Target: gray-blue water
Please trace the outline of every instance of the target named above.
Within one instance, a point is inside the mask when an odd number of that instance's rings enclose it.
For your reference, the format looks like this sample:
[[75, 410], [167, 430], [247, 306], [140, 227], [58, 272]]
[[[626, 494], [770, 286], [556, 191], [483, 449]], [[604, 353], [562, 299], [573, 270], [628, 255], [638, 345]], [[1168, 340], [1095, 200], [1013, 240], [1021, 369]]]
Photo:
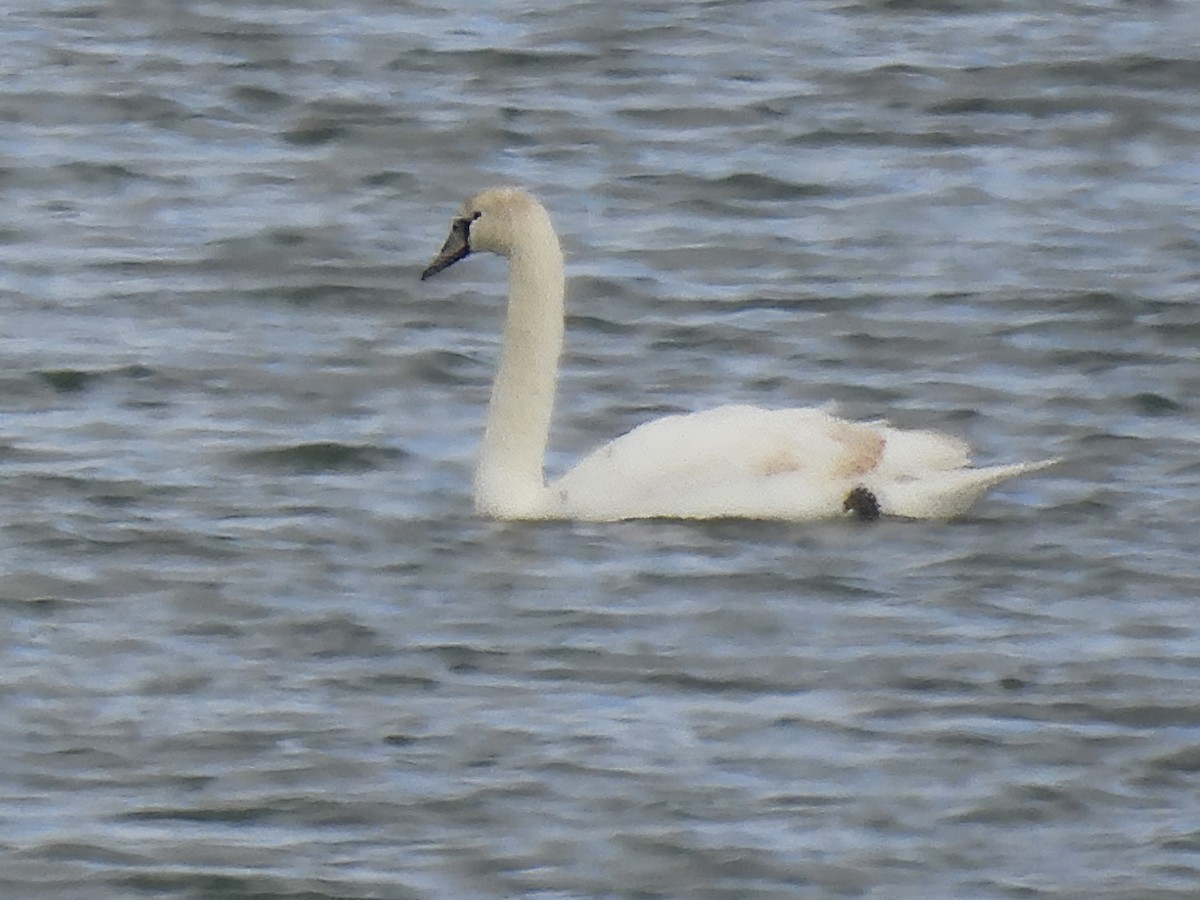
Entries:
[[[0, 61], [0, 896], [16, 898], [825, 898], [1191, 898], [1200, 890], [1200, 309], [1200, 18], [1192, 2], [1092, 0], [534, 3], [15, 0], [5, 6]], [[417, 280], [465, 196], [500, 180], [530, 186], [550, 207], [568, 250], [570, 312], [551, 469], [654, 415], [724, 403], [837, 404], [844, 414], [958, 433], [989, 463], [1064, 456], [1057, 469], [1005, 485], [955, 522], [496, 524], [472, 516], [470, 473], [496, 354], [504, 279], [499, 259], [470, 259], [426, 285]]]

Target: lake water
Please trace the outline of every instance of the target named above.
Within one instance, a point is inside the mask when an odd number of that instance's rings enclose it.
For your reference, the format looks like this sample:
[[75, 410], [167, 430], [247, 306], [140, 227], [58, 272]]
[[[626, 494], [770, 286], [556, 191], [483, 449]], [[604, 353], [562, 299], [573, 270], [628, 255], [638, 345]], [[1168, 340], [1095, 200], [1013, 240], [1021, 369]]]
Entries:
[[[1193, 898], [1200, 889], [1200, 406], [1200, 19], [1192, 2], [1093, 0], [529, 3], [16, 0], [6, 6], [0, 84], [0, 608], [3, 618], [0, 736], [0, 896], [16, 898], [826, 898]], [[494, 366], [504, 286], [501, 261], [473, 258], [425, 285], [417, 281], [464, 197], [497, 181], [528, 185], [551, 209], [568, 253], [570, 315], [550, 470], [654, 415], [738, 401], [777, 406], [835, 403], [845, 415], [944, 430], [970, 440], [982, 463], [1065, 457], [1056, 469], [1002, 486], [957, 522], [498, 524], [472, 515], [471, 470]]]

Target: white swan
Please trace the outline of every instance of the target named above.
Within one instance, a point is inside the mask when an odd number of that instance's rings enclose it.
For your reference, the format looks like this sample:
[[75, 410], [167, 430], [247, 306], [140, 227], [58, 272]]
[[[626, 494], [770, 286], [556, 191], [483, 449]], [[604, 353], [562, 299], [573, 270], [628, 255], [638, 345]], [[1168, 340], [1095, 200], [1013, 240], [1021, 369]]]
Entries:
[[800, 520], [846, 515], [847, 510], [869, 519], [882, 513], [913, 518], [945, 518], [962, 512], [990, 487], [1007, 478], [1043, 468], [1055, 460], [970, 469], [967, 446], [956, 439], [931, 432], [898, 430], [882, 424], [853, 423], [812, 408], [770, 410], [740, 405], [666, 417], [642, 425], [593, 452], [558, 480], [546, 484], [543, 469], [564, 328], [563, 253], [547, 212], [531, 194], [513, 187], [498, 187], [479, 193], [463, 206], [442, 249], [420, 277], [425, 280], [478, 249], [509, 259], [509, 296], [500, 356], [475, 476], [475, 505], [479, 514], [504, 519], [574, 519], [599, 521], [655, 517], [699, 519], [723, 517]]

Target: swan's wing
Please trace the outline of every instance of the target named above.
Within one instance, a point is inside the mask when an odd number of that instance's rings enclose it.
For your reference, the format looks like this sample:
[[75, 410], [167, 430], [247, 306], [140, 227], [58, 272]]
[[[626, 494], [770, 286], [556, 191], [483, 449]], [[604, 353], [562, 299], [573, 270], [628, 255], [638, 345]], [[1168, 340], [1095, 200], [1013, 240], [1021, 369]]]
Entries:
[[879, 465], [863, 481], [863, 485], [874, 493], [882, 510], [891, 515], [913, 518], [948, 518], [962, 514], [989, 489], [1004, 480], [1037, 471], [1055, 463], [1056, 458], [1035, 462], [971, 468], [970, 451], [965, 443], [953, 437], [929, 431], [906, 431], [880, 425], [886, 441], [886, 448]]
[[839, 514], [846, 493], [882, 461], [886, 443], [882, 428], [843, 421], [819, 409], [766, 410], [748, 406], [727, 406], [687, 415], [669, 416], [641, 426], [594, 451], [549, 488], [572, 516], [592, 518], [743, 516], [765, 518], [810, 518]]
[[970, 469], [968, 446], [953, 437], [926, 431], [904, 431], [879, 423], [852, 423], [815, 408], [769, 410], [746, 406], [725, 406], [698, 413], [666, 417], [641, 426], [594, 451], [548, 489], [559, 514], [582, 519], [603, 520], [652, 517], [705, 518], [734, 517], [802, 520], [842, 516], [847, 493], [860, 486], [874, 493], [884, 513], [914, 518], [943, 518], [961, 514], [989, 488], [1002, 480], [1042, 469], [1054, 460]]
[[875, 473], [882, 478], [897, 478], [912, 477], [935, 471], [945, 471], [963, 468], [970, 465], [970, 450], [966, 443], [956, 438], [936, 432], [920, 430], [902, 430], [879, 423], [876, 428], [885, 441], [885, 449]]
[[963, 468], [929, 471], [916, 475], [897, 478], [878, 478], [874, 473], [863, 484], [875, 494], [881, 508], [890, 515], [921, 519], [950, 518], [962, 514], [990, 488], [1007, 479], [1035, 472], [1057, 463], [1058, 459], [1047, 459], [1042, 461], [975, 468]]

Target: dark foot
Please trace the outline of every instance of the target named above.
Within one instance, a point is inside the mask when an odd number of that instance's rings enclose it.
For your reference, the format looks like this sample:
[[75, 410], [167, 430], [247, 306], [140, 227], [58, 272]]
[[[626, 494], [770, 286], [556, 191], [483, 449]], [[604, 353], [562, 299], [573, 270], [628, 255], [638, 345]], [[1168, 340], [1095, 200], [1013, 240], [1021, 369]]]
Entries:
[[844, 510], [851, 513], [861, 520], [873, 521], [879, 518], [881, 511], [877, 498], [871, 491], [860, 486], [854, 488], [847, 494], [843, 506]]

